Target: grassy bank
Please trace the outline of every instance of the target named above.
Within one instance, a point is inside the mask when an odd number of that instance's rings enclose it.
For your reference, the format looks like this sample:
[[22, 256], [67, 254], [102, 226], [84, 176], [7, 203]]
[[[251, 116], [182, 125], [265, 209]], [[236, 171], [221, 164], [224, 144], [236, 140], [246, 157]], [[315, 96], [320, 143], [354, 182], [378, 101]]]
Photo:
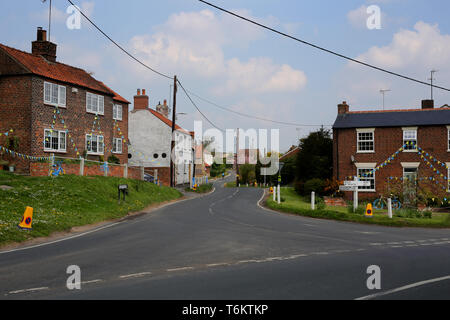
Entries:
[[[130, 212], [140, 211], [149, 205], [179, 198], [183, 195], [179, 191], [165, 187], [159, 187], [153, 184], [129, 179], [106, 177], [93, 177], [63, 176], [55, 178], [47, 177], [23, 177], [0, 171], [0, 186], [7, 186], [12, 188], [8, 190], [0, 190], [0, 245], [12, 242], [21, 242], [32, 238], [46, 236], [58, 231], [67, 231], [76, 226], [81, 226], [124, 217]], [[27, 206], [33, 207], [34, 211], [33, 218], [33, 231], [21, 231], [17, 227]], [[119, 184], [129, 184], [129, 194], [124, 202], [118, 203], [118, 192], [117, 188]]]
[[433, 214], [432, 218], [414, 218], [394, 217], [391, 219], [386, 215], [375, 212], [372, 218], [367, 218], [362, 214], [349, 213], [347, 208], [331, 207], [326, 206], [322, 209], [312, 211], [309, 204], [306, 199], [296, 194], [296, 192], [291, 188], [282, 188], [281, 195], [284, 200], [280, 205], [270, 197], [269, 197], [266, 202], [267, 207], [278, 211], [295, 214], [303, 216], [315, 218], [354, 222], [368, 224], [375, 224], [396, 227], [417, 227], [440, 228], [450, 228], [450, 214]]

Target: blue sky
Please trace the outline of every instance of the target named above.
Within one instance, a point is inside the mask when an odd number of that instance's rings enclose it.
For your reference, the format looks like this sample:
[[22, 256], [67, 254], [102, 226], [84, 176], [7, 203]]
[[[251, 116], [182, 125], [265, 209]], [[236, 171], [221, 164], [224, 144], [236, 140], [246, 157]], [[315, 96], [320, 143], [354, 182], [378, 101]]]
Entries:
[[[382, 101], [379, 89], [391, 89], [386, 98], [386, 109], [415, 108], [420, 107], [420, 100], [430, 97], [430, 88], [368, 69], [273, 34], [225, 15], [195, 0], [144, 1], [96, 0], [87, 1], [77, 0], [77, 4], [110, 36], [153, 68], [170, 75], [177, 74], [186, 88], [220, 105], [238, 111], [276, 120], [314, 125], [334, 123], [338, 104], [346, 99], [352, 110], [365, 110], [380, 109]], [[450, 21], [447, 16], [450, 6], [448, 1], [402, 0], [354, 1], [312, 1], [210, 0], [215, 4], [240, 13], [300, 38], [367, 62], [426, 81], [432, 68], [438, 69], [435, 84], [450, 88]], [[69, 30], [66, 26], [68, 1], [64, 0], [53, 0], [52, 41], [58, 44], [58, 61], [86, 69], [130, 101], [138, 88], [145, 88], [149, 94], [152, 107], [164, 99], [171, 100], [169, 96], [171, 82], [151, 73], [131, 60], [111, 44], [83, 19], [80, 30]], [[2, 1], [0, 15], [1, 43], [27, 51], [31, 51], [31, 41], [35, 39], [37, 26], [48, 27], [48, 5], [38, 0]], [[281, 126], [237, 116], [196, 100], [202, 111], [220, 128], [280, 128], [282, 151], [317, 127]], [[188, 114], [179, 118], [182, 127], [193, 130], [193, 120], [202, 118], [179, 90], [177, 110]], [[382, 30], [370, 30], [365, 26], [368, 15], [365, 10], [369, 5], [378, 5], [382, 12]], [[450, 93], [435, 89], [436, 105], [450, 104]]]

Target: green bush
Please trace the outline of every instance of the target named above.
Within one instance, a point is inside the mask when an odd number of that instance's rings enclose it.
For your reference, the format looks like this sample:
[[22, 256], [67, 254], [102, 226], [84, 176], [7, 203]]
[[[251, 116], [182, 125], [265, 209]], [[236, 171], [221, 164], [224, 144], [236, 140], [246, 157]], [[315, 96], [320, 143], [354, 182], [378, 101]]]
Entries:
[[321, 198], [317, 197], [319, 198], [316, 198], [315, 202], [316, 204], [316, 208], [319, 210], [324, 210], [326, 207], [325, 201]]
[[351, 204], [347, 206], [347, 212], [351, 214], [365, 215], [366, 209], [366, 207], [362, 205], [358, 206], [355, 212], [353, 210], [353, 204]]
[[108, 163], [116, 164], [120, 164], [120, 159], [115, 156], [116, 155], [111, 155], [110, 157], [109, 155], [107, 162], [108, 160]]
[[319, 179], [315, 178], [317, 179], [312, 179], [307, 181], [304, 185], [304, 194], [307, 195], [312, 194], [310, 193], [314, 191], [316, 194], [317, 195], [323, 195], [324, 193], [325, 182], [321, 179]]

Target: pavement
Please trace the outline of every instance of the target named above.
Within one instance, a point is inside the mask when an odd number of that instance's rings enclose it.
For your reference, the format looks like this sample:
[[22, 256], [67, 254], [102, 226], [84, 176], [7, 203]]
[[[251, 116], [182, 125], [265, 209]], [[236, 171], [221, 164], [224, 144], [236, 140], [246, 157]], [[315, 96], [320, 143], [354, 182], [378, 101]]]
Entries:
[[[365, 299], [450, 299], [450, 229], [395, 228], [315, 219], [278, 213], [262, 207], [264, 190], [253, 188], [224, 188], [224, 182], [233, 180], [231, 176], [214, 182], [215, 192], [200, 197], [188, 198], [134, 218], [105, 225], [84, 233], [33, 246], [0, 252], [0, 299], [69, 299], [231, 300]], [[70, 290], [65, 286], [69, 276], [66, 269], [72, 265], [79, 266], [81, 271], [81, 290]], [[367, 285], [369, 277], [368, 266], [379, 266], [381, 288], [370, 290]]]

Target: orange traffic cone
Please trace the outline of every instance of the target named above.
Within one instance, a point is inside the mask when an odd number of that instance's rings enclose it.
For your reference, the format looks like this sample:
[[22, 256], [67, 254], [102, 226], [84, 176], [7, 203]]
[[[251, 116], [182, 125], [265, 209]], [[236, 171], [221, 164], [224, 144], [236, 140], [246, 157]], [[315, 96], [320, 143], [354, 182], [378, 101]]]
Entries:
[[17, 226], [21, 229], [26, 230], [30, 230], [32, 229], [32, 225], [33, 209], [32, 207], [27, 207], [24, 214], [20, 224]]
[[368, 203], [370, 204], [367, 204], [365, 215], [367, 217], [372, 217], [373, 215], [373, 213], [372, 204]]

